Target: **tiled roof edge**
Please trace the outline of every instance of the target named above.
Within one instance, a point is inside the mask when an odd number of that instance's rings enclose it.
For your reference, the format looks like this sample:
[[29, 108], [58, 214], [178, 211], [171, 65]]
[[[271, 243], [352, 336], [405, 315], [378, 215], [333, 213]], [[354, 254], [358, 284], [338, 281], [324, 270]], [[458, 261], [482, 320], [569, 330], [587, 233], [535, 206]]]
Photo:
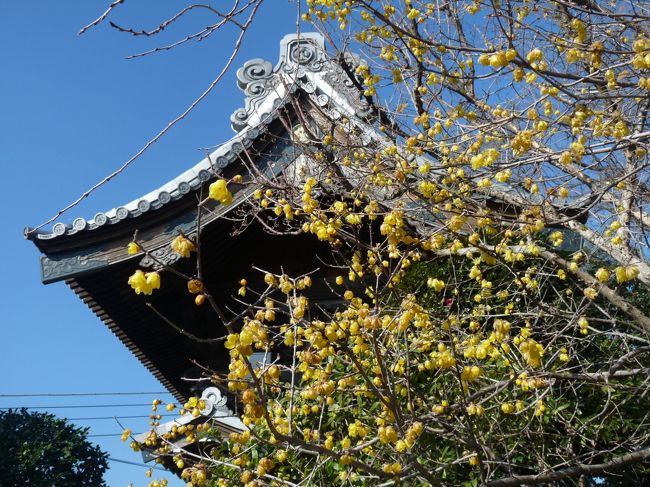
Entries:
[[368, 115], [369, 108], [348, 76], [338, 64], [326, 56], [323, 35], [316, 33], [287, 34], [280, 42], [280, 58], [275, 67], [263, 59], [254, 59], [246, 62], [237, 72], [237, 83], [245, 95], [245, 106], [235, 111], [231, 117], [231, 124], [237, 134], [197, 164], [161, 187], [133, 201], [105, 212], [97, 213], [92, 219], [78, 218], [67, 224], [62, 222], [55, 223], [50, 230], [31, 232], [28, 227], [25, 232], [27, 238], [43, 241], [94, 230], [132, 218], [136, 218], [149, 211], [158, 209], [183, 197], [214, 177], [230, 164], [238, 159], [241, 153], [253, 144], [258, 138], [279, 115], [279, 109], [287, 103], [289, 95], [301, 89], [328, 112], [335, 120], [342, 114], [364, 116]]

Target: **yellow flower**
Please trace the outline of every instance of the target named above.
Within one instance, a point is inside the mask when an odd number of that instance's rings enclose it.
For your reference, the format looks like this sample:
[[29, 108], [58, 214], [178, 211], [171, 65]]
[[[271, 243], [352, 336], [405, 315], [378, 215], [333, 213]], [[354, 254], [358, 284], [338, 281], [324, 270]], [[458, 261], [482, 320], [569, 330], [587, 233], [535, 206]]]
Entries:
[[383, 466], [383, 470], [385, 473], [389, 473], [398, 474], [402, 471], [402, 465], [399, 463], [395, 463], [391, 464], [386, 464]]
[[411, 8], [408, 13], [407, 15], [408, 19], [413, 20], [417, 18], [420, 14], [420, 11], [416, 9], [412, 8]]
[[598, 280], [602, 282], [606, 282], [609, 278], [611, 274], [610, 271], [604, 268], [600, 268], [596, 271], [595, 276]]
[[191, 252], [197, 250], [193, 242], [185, 237], [180, 235], [171, 242], [171, 246], [172, 250], [181, 256], [181, 257], [185, 258], [189, 257]]
[[514, 412], [515, 408], [515, 406], [511, 403], [504, 403], [502, 404], [501, 405], [501, 409], [504, 414], [510, 414]]
[[626, 272], [626, 276], [628, 280], [632, 280], [636, 278], [640, 273], [639, 269], [635, 266], [627, 266], [625, 270]]
[[560, 351], [559, 360], [563, 362], [568, 362], [570, 359], [570, 357], [566, 348], [561, 348]]
[[489, 65], [496, 69], [506, 66], [509, 62], [505, 53], [506, 52], [498, 52], [489, 56]]
[[230, 350], [231, 349], [235, 348], [239, 343], [239, 335], [237, 334], [229, 334], [225, 343], [225, 348]]
[[568, 165], [569, 164], [573, 161], [573, 157], [571, 153], [567, 151], [564, 151], [559, 157], [559, 162], [564, 165]]
[[479, 404], [480, 405], [478, 405], [474, 403], [470, 403], [466, 408], [468, 415], [472, 416], [473, 415], [480, 416], [484, 415], [485, 411], [483, 406]]
[[527, 61], [530, 63], [538, 61], [542, 59], [543, 58], [543, 54], [541, 50], [539, 49], [534, 49], [528, 53], [527, 57]]
[[549, 239], [553, 245], [553, 246], [558, 247], [563, 244], [563, 235], [561, 231], [556, 231], [552, 233], [551, 233], [549, 237]]
[[520, 351], [522, 355], [527, 361], [528, 365], [534, 368], [537, 368], [541, 366], [541, 358], [544, 353], [544, 349], [543, 346], [532, 339], [529, 339], [522, 342], [519, 346]]
[[209, 191], [209, 197], [218, 201], [222, 204], [226, 205], [231, 203], [233, 199], [232, 193], [228, 190], [226, 181], [222, 179], [210, 184]]
[[188, 290], [191, 294], [195, 294], [200, 293], [203, 289], [203, 285], [201, 281], [197, 279], [190, 279], [187, 284]]
[[143, 293], [146, 294], [151, 294], [151, 291], [148, 287], [146, 280], [145, 274], [142, 270], [137, 270], [134, 274], [130, 276], [128, 280], [128, 284], [134, 289], [137, 294]]
[[132, 255], [136, 254], [142, 250], [140, 246], [135, 242], [130, 242], [127, 247], [127, 251], [128, 255]]
[[149, 294], [151, 294], [151, 290], [159, 289], [160, 287], [160, 276], [158, 272], [151, 272], [145, 274], [147, 284], [150, 288]]
[[593, 300], [597, 297], [598, 293], [595, 289], [591, 287], [588, 287], [583, 290], [584, 295], [588, 298], [592, 300]]
[[435, 291], [439, 292], [445, 287], [445, 283], [442, 281], [438, 279], [433, 278], [429, 278], [427, 281], [427, 286], [434, 289]]
[[400, 453], [406, 451], [408, 448], [408, 446], [404, 440], [398, 440], [395, 444], [395, 450]]
[[137, 270], [134, 274], [129, 277], [128, 283], [135, 291], [138, 294], [142, 293], [146, 295], [151, 295], [153, 290], [160, 288], [160, 275], [156, 272], [145, 273], [141, 270]]
[[538, 75], [534, 72], [528, 72], [530, 73], [526, 74], [525, 79], [526, 83], [530, 84], [534, 82], [536, 80], [537, 76]]
[[635, 279], [639, 274], [639, 269], [635, 266], [628, 266], [624, 267], [618, 267], [615, 269], [616, 277], [618, 283], [623, 283]]
[[500, 182], [503, 183], [507, 182], [510, 178], [513, 172], [509, 169], [502, 171], [501, 171], [497, 173], [496, 172], [495, 179]]
[[567, 63], [573, 63], [577, 62], [580, 58], [581, 57], [581, 53], [579, 50], [575, 49], [569, 49], [566, 53], [566, 59]]

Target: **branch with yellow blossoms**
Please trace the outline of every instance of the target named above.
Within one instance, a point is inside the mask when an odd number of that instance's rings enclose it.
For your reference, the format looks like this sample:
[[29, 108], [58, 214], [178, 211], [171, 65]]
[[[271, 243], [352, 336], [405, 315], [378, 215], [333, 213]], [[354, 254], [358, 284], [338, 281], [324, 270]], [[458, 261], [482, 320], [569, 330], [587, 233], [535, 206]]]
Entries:
[[[486, 1], [432, 2], [417, 0], [305, 0], [299, 12], [328, 38], [330, 58], [339, 60], [371, 110], [365, 119], [348, 112], [336, 118], [306, 96], [293, 98], [280, 119], [302, 157], [275, 177], [264, 174], [254, 163], [265, 155], [246, 150], [244, 165], [249, 171], [236, 181], [216, 178], [197, 208], [197, 236], [178, 235], [171, 248], [182, 257], [204, 251], [199, 238], [207, 203], [241, 207], [242, 227], [255, 220], [271, 234], [305, 234], [331, 249], [320, 267], [328, 272], [294, 276], [265, 272], [259, 289], [242, 278], [236, 301], [243, 310], [230, 319], [205, 286], [199, 257], [195, 275], [179, 275], [173, 265], [163, 269], [186, 281], [199, 306], [206, 300], [227, 332], [222, 341], [230, 357], [229, 370], [205, 373], [233, 396], [246, 430], [224, 439], [209, 425], [149, 441], [146, 447], [175, 459], [189, 485], [519, 485], [563, 482], [584, 485], [620, 480], [636, 486], [648, 481], [650, 330], [650, 272], [648, 231], [650, 208], [648, 93], [650, 86], [650, 13], [643, 2]], [[146, 296], [165, 284], [158, 274], [135, 270], [129, 284]], [[315, 279], [322, 279], [337, 306], [319, 306], [309, 295]], [[182, 437], [211, 447], [171, 454], [171, 443]], [[254, 351], [276, 358], [262, 366], [252, 361]], [[183, 409], [193, 415], [200, 399], [191, 398]], [[131, 250], [143, 252], [136, 239]]]

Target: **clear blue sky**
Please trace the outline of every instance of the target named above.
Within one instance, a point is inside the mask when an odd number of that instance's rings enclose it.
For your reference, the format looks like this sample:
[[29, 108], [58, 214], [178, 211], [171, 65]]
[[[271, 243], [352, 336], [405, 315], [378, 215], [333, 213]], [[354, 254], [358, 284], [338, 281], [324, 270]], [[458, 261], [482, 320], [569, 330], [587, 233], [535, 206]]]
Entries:
[[[22, 236], [23, 226], [40, 224], [122, 163], [205, 89], [221, 67], [232, 41], [234, 31], [155, 56], [129, 61], [126, 56], [178, 38], [212, 21], [198, 12], [166, 31], [161, 39], [144, 39], [118, 33], [105, 24], [79, 37], [78, 30], [104, 10], [109, 0], [69, 0], [63, 1], [0, 1], [0, 161], [3, 185], [0, 194], [3, 270], [0, 297], [2, 339], [0, 395], [27, 393], [70, 393], [163, 391], [162, 387], [130, 353], [63, 283], [45, 286], [40, 283], [37, 249]], [[234, 69], [206, 102], [129, 169], [61, 219], [67, 222], [121, 205], [158, 187], [204, 157], [199, 148], [215, 145], [231, 137], [229, 115], [244, 103], [242, 95], [235, 87]], [[268, 0], [235, 63], [235, 68], [254, 56], [276, 62], [281, 36], [296, 30], [296, 4], [285, 0]], [[115, 11], [114, 21], [148, 30], [186, 4], [182, 1], [128, 0]], [[148, 403], [156, 396], [100, 397], [20, 398], [0, 397], [0, 407], [36, 406], [105, 405]], [[147, 484], [143, 468], [112, 462], [105, 479], [110, 487]], [[51, 409], [56, 415], [78, 418], [120, 415], [147, 415], [147, 407]], [[92, 437], [115, 458], [138, 462], [140, 458], [114, 437]], [[119, 433], [121, 429], [111, 420], [77, 420], [95, 435]], [[146, 419], [124, 419], [124, 423], [135, 431], [146, 428]], [[167, 476], [172, 487], [184, 484]], [[224, 6], [228, 1], [221, 0], [210, 3]]]

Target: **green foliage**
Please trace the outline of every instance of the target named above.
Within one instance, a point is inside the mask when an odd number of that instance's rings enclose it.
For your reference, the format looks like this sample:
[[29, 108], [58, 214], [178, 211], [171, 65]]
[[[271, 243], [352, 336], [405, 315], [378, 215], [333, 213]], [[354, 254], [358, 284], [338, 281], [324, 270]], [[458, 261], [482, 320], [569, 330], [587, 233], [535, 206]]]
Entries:
[[0, 411], [0, 483], [5, 487], [21, 486], [30, 487], [101, 487], [106, 485], [102, 478], [107, 468], [107, 454], [87, 440], [88, 428], [78, 428], [50, 414], [21, 410]]

